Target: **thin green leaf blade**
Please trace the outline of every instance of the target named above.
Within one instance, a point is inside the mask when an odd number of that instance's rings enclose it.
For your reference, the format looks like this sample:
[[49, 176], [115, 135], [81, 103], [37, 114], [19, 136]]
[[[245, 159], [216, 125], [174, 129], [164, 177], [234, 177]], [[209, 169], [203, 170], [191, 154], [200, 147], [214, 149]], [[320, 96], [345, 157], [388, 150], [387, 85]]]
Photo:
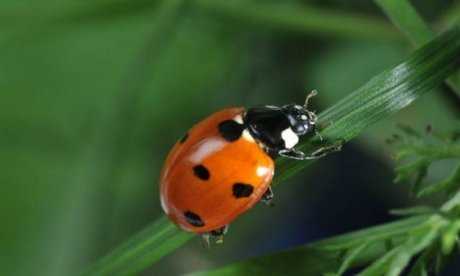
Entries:
[[440, 226], [435, 223], [431, 223], [422, 224], [422, 227], [415, 228], [410, 232], [406, 241], [405, 242], [389, 251], [360, 273], [361, 276], [374, 276], [379, 275], [398, 276], [408, 264], [413, 256], [432, 244], [432, 243], [437, 237], [438, 230]]
[[430, 30], [429, 26], [425, 24], [424, 20], [419, 16], [417, 12], [409, 2], [405, 0], [376, 0], [375, 2], [380, 6], [385, 13], [398, 28], [408, 37], [409, 37], [414, 44], [417, 45], [423, 44], [430, 40], [435, 34]]
[[427, 228], [417, 229], [417, 231], [411, 234], [408, 240], [403, 244], [402, 249], [395, 257], [390, 264], [388, 270], [387, 275], [396, 276], [400, 275], [405, 268], [409, 263], [412, 257], [413, 257], [424, 249], [431, 245], [436, 238], [438, 229], [435, 227], [430, 226]]
[[167, 217], [162, 217], [128, 240], [87, 270], [81, 275], [131, 275], [158, 261], [160, 258], [176, 249], [192, 238], [192, 234], [183, 231], [177, 228], [173, 223], [169, 221]]
[[438, 211], [434, 208], [429, 206], [413, 206], [415, 207], [411, 207], [403, 209], [396, 209], [390, 210], [390, 214], [400, 216], [410, 216], [428, 214], [433, 214], [437, 212]]
[[417, 195], [419, 197], [431, 195], [442, 191], [446, 192], [450, 194], [454, 192], [458, 188], [460, 181], [460, 166], [457, 166], [452, 175], [448, 178], [435, 183], [428, 186], [420, 191]]
[[441, 210], [444, 212], [448, 212], [452, 210], [460, 205], [460, 191], [457, 191], [452, 197], [451, 199], [450, 199], [442, 205]]
[[[374, 0], [382, 9], [392, 22], [412, 41], [414, 45], [421, 45], [433, 38], [435, 34], [425, 22], [408, 0]], [[460, 86], [459, 77], [460, 73], [457, 73], [445, 81], [453, 90], [458, 95], [460, 95]]]
[[337, 273], [338, 276], [340, 276], [344, 273], [350, 268], [352, 264], [366, 248], [370, 245], [369, 241], [366, 242], [348, 251]]
[[393, 238], [396, 238], [401, 235], [405, 235], [408, 231], [426, 220], [430, 216], [422, 215], [385, 224], [368, 228], [337, 236], [336, 237], [316, 242], [311, 245], [316, 248], [321, 248], [322, 250], [335, 251], [347, 250], [348, 249], [357, 246], [370, 238], [374, 241], [380, 241], [384, 243]]

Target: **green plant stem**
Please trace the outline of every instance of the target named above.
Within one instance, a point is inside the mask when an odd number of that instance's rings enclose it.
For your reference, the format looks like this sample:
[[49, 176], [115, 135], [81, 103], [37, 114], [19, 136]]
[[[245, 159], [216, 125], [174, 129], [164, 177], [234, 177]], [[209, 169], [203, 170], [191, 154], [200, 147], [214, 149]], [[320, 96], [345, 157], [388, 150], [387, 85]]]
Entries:
[[453, 144], [451, 145], [412, 145], [407, 147], [407, 150], [409, 150], [413, 153], [417, 154], [418, 156], [425, 157], [431, 159], [435, 159], [439, 160], [441, 159], [456, 158], [460, 158], [460, 146]]
[[[321, 132], [326, 141], [348, 141], [357, 136], [367, 127], [407, 106], [424, 93], [441, 84], [444, 79], [458, 67], [457, 59], [460, 53], [460, 28], [455, 27], [432, 41], [412, 54], [408, 59], [392, 69], [383, 72], [373, 78], [365, 85], [319, 115], [320, 122], [329, 124]], [[122, 275], [138, 272], [159, 260], [162, 257], [167, 255], [190, 239], [192, 235], [180, 231], [163, 217], [140, 233], [129, 240], [119, 248], [114, 250], [84, 273], [84, 275]], [[277, 173], [273, 184], [278, 184], [313, 162], [313, 160], [300, 162], [280, 158], [277, 162]], [[312, 149], [314, 143], [318, 143], [318, 138], [302, 142], [301, 149]]]
[[178, 247], [182, 245], [194, 236], [189, 233], [180, 230], [164, 216], [163, 216], [140, 232], [132, 237], [126, 242], [114, 250], [108, 255], [100, 260], [92, 267], [82, 275], [130, 275], [140, 271], [161, 258], [165, 252], [170, 252]]
[[382, 9], [391, 20], [411, 41], [415, 46], [421, 45], [427, 42], [434, 36], [434, 32], [430, 28], [419, 15], [410, 3], [406, 0], [374, 0]]
[[[408, 0], [374, 0], [382, 9], [392, 22], [417, 46], [422, 45], [434, 37], [434, 33], [417, 12]], [[457, 96], [460, 97], [460, 72], [456, 74], [446, 80], [446, 84], [450, 87]]]
[[249, 1], [205, 0], [193, 0], [194, 5], [205, 10], [231, 18], [238, 22], [245, 22], [273, 29], [293, 32], [314, 34], [321, 35], [330, 35], [342, 37], [367, 38], [375, 40], [400, 40], [401, 38], [392, 26], [376, 18], [357, 14], [353, 14], [316, 8], [305, 5], [297, 5], [282, 3], [272, 3], [256, 4]]

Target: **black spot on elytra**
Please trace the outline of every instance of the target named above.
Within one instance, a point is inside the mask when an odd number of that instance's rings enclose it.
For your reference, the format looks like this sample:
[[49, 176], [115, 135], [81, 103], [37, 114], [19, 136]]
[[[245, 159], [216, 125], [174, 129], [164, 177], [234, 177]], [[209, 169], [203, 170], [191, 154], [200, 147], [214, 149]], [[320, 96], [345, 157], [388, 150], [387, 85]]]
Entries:
[[188, 133], [184, 133], [186, 134], [179, 140], [179, 144], [180, 142], [181, 144], [185, 142], [188, 138], [189, 134]]
[[201, 227], [205, 225], [200, 216], [195, 213], [194, 213], [190, 211], [186, 211], [185, 213], [184, 211], [184, 215], [188, 223], [196, 227]]
[[234, 197], [239, 198], [245, 197], [249, 197], [253, 192], [254, 188], [252, 185], [243, 183], [235, 183], [232, 188], [233, 193]]
[[240, 124], [233, 120], [227, 120], [222, 122], [218, 125], [218, 127], [219, 131], [223, 138], [228, 141], [231, 142], [238, 140], [241, 136], [244, 129], [244, 125]]
[[210, 173], [208, 169], [205, 166], [201, 165], [197, 165], [193, 167], [194, 174], [199, 178], [202, 180], [208, 180], [210, 177]]

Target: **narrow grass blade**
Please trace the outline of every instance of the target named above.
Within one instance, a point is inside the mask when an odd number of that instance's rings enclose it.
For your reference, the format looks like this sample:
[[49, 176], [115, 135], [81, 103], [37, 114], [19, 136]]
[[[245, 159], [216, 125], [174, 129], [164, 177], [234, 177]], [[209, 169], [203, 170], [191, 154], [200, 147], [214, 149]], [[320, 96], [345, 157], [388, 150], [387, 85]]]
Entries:
[[412, 257], [430, 245], [437, 237], [437, 228], [430, 225], [424, 227], [412, 232], [407, 240], [402, 244], [396, 247], [377, 260], [370, 266], [360, 273], [361, 276], [370, 276], [378, 275], [399, 276], [409, 263]]
[[132, 237], [105, 257], [101, 259], [81, 275], [132, 275], [157, 261], [162, 257], [182, 245], [194, 236], [189, 233], [180, 230], [165, 217], [162, 217], [139, 233]]
[[430, 185], [420, 191], [417, 195], [419, 197], [431, 195], [439, 192], [444, 191], [450, 194], [454, 192], [458, 187], [460, 184], [460, 166], [457, 166], [457, 167], [453, 173], [449, 178], [445, 179]]
[[348, 270], [354, 262], [358, 259], [360, 253], [361, 254], [368, 246], [369, 248], [370, 243], [369, 242], [365, 242], [357, 247], [349, 250], [349, 251], [345, 257], [337, 273], [335, 273], [339, 276], [340, 276]]
[[[433, 38], [435, 34], [425, 22], [410, 3], [408, 0], [374, 0], [382, 9], [393, 23], [417, 46], [421, 45]], [[459, 77], [460, 73], [458, 73], [445, 81], [457, 95], [460, 96], [460, 84]]]
[[406, 0], [374, 0], [382, 9], [395, 25], [411, 40], [414, 45], [420, 45], [425, 43], [431, 39], [434, 35], [430, 28], [418, 14], [411, 4]]

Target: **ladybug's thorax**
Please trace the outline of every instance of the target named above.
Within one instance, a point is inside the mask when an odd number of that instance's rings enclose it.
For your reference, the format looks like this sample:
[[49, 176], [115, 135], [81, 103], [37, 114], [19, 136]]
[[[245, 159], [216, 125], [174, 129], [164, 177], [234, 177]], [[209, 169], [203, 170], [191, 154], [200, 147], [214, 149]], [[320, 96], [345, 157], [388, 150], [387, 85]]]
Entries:
[[299, 142], [299, 136], [306, 135], [314, 130], [315, 122], [315, 118], [311, 116], [313, 113], [298, 105], [291, 104], [282, 107], [272, 106], [257, 107], [248, 109], [244, 117], [244, 121], [253, 137], [264, 145], [269, 151], [278, 152], [281, 150], [293, 148]]

